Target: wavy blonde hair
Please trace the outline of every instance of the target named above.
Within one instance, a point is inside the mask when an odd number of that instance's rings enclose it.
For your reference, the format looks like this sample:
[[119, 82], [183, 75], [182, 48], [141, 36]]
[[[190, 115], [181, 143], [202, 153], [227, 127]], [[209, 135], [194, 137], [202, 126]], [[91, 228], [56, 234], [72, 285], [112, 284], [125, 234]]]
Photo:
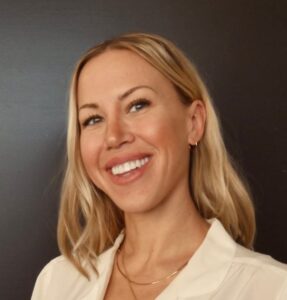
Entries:
[[96, 264], [98, 255], [111, 246], [124, 225], [122, 212], [115, 206], [109, 197], [99, 190], [89, 179], [82, 162], [79, 143], [80, 133], [77, 110], [77, 88], [79, 76], [86, 63], [93, 58], [110, 49], [124, 49], [132, 51], [139, 55], [171, 81], [179, 93], [184, 104], [189, 106], [195, 98], [203, 101], [207, 112], [205, 132], [198, 146], [191, 151], [190, 178], [190, 190], [198, 210], [203, 218], [218, 218], [235, 241], [247, 247], [252, 249], [255, 231], [255, 219], [254, 210], [247, 184], [240, 177], [231, 158], [228, 153], [224, 144], [218, 119], [214, 106], [206, 88], [196, 69], [186, 57], [173, 43], [162, 37], [154, 34], [134, 33], [120, 36], [102, 43], [91, 49], [79, 60], [73, 75], [70, 90], [68, 127], [67, 138], [67, 166], [62, 188], [58, 227], [58, 242], [60, 250], [76, 267], [84, 276], [89, 277], [89, 270], [91, 269], [97, 272]]

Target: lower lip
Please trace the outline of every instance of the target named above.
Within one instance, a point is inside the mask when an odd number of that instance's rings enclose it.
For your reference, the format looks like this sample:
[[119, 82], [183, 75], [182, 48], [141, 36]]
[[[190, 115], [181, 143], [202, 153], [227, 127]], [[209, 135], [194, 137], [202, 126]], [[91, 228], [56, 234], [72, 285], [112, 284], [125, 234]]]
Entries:
[[145, 172], [147, 168], [150, 163], [151, 157], [149, 157], [149, 159], [147, 163], [141, 167], [139, 168], [134, 169], [128, 172], [124, 173], [120, 175], [113, 175], [111, 170], [110, 169], [109, 174], [113, 183], [120, 185], [123, 185], [131, 183], [135, 181], [142, 176]]

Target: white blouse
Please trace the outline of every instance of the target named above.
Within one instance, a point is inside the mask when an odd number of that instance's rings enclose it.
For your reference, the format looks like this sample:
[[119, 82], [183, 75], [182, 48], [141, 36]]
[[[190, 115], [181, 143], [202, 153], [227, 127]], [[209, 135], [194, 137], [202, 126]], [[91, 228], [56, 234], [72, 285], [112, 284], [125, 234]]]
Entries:
[[[211, 226], [203, 242], [194, 254], [186, 266], [162, 292], [155, 300], [163, 300], [187, 299], [205, 300], [287, 300], [287, 265], [280, 263], [269, 256], [257, 253], [247, 249], [234, 242], [217, 219], [210, 219]], [[116, 240], [113, 246], [99, 256], [98, 265], [99, 277], [95, 274], [88, 280], [76, 270], [74, 266], [63, 256], [59, 256], [47, 264], [38, 276], [31, 300], [102, 300], [111, 275], [115, 254], [123, 238], [122, 232]]]

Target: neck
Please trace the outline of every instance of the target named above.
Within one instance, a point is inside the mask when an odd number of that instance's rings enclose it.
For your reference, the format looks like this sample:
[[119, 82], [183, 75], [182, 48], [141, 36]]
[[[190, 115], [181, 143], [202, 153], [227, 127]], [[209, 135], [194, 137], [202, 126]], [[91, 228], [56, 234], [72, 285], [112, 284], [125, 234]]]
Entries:
[[126, 229], [125, 240], [122, 249], [129, 257], [136, 259], [144, 264], [156, 262], [162, 260], [169, 259], [178, 255], [189, 257], [194, 253], [203, 240], [209, 227], [208, 223], [200, 216], [191, 198], [186, 197], [179, 201], [174, 201], [174, 204], [170, 203], [166, 206], [161, 207], [152, 211], [141, 214], [125, 214], [125, 221]]

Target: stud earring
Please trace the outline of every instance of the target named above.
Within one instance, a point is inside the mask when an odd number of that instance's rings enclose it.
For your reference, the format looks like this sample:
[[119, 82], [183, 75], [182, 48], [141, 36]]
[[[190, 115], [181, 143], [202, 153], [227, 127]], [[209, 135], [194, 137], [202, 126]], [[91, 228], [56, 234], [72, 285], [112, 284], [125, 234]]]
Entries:
[[197, 147], [198, 143], [198, 142], [193, 143], [195, 144], [189, 144], [189, 149], [192, 149], [193, 147]]

